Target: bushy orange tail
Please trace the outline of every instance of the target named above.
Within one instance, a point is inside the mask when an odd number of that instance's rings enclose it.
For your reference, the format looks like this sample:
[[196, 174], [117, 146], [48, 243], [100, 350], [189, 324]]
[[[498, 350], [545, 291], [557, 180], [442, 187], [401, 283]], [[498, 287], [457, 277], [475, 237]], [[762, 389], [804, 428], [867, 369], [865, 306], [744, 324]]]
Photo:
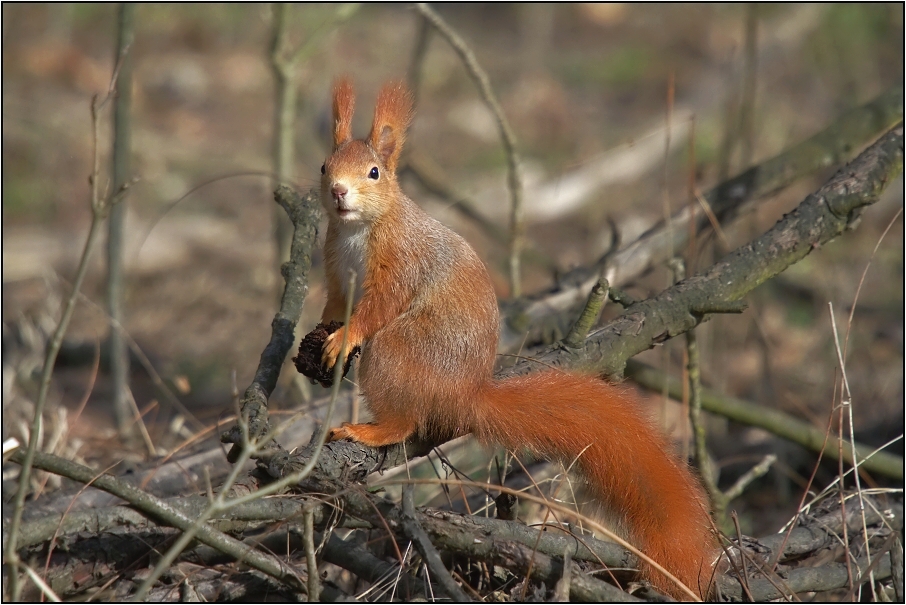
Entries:
[[[481, 440], [514, 449], [527, 447], [540, 456], [569, 464], [576, 460], [595, 497], [609, 509], [623, 518], [630, 533], [630, 542], [702, 597], [707, 597], [716, 543], [710, 528], [707, 499], [698, 481], [683, 462], [677, 461], [667, 440], [645, 415], [629, 390], [591, 377], [550, 371], [488, 383], [481, 392], [487, 404], [475, 406], [486, 417], [478, 419], [476, 434]], [[678, 599], [689, 598], [675, 584], [647, 563], [640, 562], [641, 576], [664, 592]]]

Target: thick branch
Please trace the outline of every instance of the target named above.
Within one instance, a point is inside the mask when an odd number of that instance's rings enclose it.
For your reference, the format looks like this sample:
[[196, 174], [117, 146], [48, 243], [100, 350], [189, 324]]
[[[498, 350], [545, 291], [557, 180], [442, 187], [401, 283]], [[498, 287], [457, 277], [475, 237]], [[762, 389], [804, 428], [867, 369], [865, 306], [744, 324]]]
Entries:
[[[849, 578], [846, 563], [830, 563], [815, 567], [805, 567], [789, 570], [786, 576], [781, 581], [760, 577], [748, 580], [748, 587], [755, 601], [765, 602], [783, 598], [792, 593], [828, 591], [849, 586]], [[890, 556], [885, 554], [874, 570], [876, 580], [887, 578], [891, 573]], [[867, 570], [868, 564], [864, 558], [853, 559], [855, 580], [858, 585], [868, 579], [860, 577], [863, 571]], [[733, 584], [721, 585], [722, 594], [732, 598], [741, 599], [743, 594], [738, 583]]]
[[[51, 539], [55, 532], [61, 535], [82, 532], [102, 533], [117, 527], [128, 526], [137, 529], [158, 525], [135, 508], [122, 505], [95, 509], [89, 509], [61, 514], [51, 514], [24, 523], [18, 541], [17, 548], [23, 548]], [[300, 519], [307, 502], [297, 497], [269, 497], [234, 507], [227, 513], [213, 516], [211, 523], [223, 531], [240, 531], [246, 529], [247, 524], [264, 521]], [[165, 500], [166, 504], [188, 517], [197, 519], [210, 505], [210, 500], [202, 496], [184, 496]], [[316, 508], [315, 522], [320, 523], [330, 516], [331, 510]], [[226, 519], [230, 523], [221, 523]]]

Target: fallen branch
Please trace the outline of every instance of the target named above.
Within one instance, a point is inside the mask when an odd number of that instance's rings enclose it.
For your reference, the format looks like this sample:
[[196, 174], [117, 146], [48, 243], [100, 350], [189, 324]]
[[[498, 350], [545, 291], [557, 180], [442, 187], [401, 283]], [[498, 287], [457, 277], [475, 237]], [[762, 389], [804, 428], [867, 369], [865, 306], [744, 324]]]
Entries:
[[[198, 540], [221, 551], [226, 552], [249, 565], [271, 576], [297, 591], [305, 593], [306, 585], [293, 569], [274, 556], [251, 549], [243, 543], [216, 530], [206, 524], [196, 525], [196, 521], [169, 504], [129, 484], [107, 475], [99, 475], [92, 469], [51, 455], [35, 452], [33, 467], [62, 475], [83, 483], [91, 483], [96, 487], [126, 500], [141, 510], [146, 515], [172, 527], [185, 531], [195, 528]], [[21, 464], [25, 459], [25, 453], [20, 450], [10, 455], [10, 460]], [[14, 548], [5, 543], [5, 548]], [[4, 531], [4, 538], [8, 537]]]
[[[814, 452], [823, 452], [824, 456], [835, 460], [839, 458], [840, 451], [835, 443], [826, 443], [824, 431], [787, 413], [717, 393], [709, 389], [702, 389], [702, 409], [746, 425], [762, 428], [773, 434], [798, 444]], [[674, 399], [681, 399], [682, 387], [680, 380], [635, 360], [629, 360], [626, 367], [626, 376], [646, 388], [659, 392], [665, 390]], [[900, 480], [904, 477], [904, 459], [897, 455], [882, 451], [874, 452], [875, 448], [857, 442], [854, 447], [862, 469]], [[845, 446], [842, 450], [844, 461], [849, 464], [853, 463], [849, 442], [844, 440]]]

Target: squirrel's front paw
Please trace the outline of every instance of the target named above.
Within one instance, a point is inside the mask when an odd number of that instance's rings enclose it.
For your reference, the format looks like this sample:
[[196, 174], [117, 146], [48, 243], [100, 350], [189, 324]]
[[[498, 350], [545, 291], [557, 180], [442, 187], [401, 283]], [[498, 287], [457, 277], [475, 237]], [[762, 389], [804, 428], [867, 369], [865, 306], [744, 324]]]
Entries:
[[[312, 380], [313, 385], [316, 381], [328, 389], [333, 383], [334, 374], [331, 367], [326, 365], [322, 358], [324, 354], [325, 343], [331, 334], [342, 327], [342, 322], [332, 321], [328, 324], [320, 323], [308, 334], [302, 339], [299, 345], [298, 354], [292, 359], [299, 372]], [[346, 358], [343, 369], [343, 378], [348, 373], [353, 359], [360, 349], [358, 347], [352, 349]]]
[[[324, 343], [322, 353], [322, 364], [328, 369], [333, 368], [340, 356], [343, 343], [343, 337], [346, 332], [346, 327], [341, 327], [327, 337]], [[351, 343], [347, 343], [347, 349], [351, 351]]]
[[362, 340], [358, 335], [354, 328], [350, 329], [344, 325], [328, 336], [323, 345], [322, 354], [322, 363], [326, 369], [331, 369], [337, 363], [341, 356], [343, 346], [344, 334], [346, 335], [346, 356], [342, 359], [348, 364], [352, 356], [358, 352], [362, 344]]

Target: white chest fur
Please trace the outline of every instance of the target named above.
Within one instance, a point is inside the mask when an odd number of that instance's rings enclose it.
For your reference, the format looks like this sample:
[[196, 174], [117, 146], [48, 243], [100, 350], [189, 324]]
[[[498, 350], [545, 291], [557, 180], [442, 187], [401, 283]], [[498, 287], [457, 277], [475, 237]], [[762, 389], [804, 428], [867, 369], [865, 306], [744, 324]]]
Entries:
[[344, 225], [337, 225], [336, 237], [333, 243], [333, 251], [337, 269], [337, 273], [343, 293], [349, 299], [349, 283], [350, 271], [354, 271], [356, 276], [355, 285], [355, 291], [353, 295], [353, 304], [357, 304], [362, 295], [362, 285], [365, 277], [368, 240], [368, 231], [364, 225], [358, 224]]

